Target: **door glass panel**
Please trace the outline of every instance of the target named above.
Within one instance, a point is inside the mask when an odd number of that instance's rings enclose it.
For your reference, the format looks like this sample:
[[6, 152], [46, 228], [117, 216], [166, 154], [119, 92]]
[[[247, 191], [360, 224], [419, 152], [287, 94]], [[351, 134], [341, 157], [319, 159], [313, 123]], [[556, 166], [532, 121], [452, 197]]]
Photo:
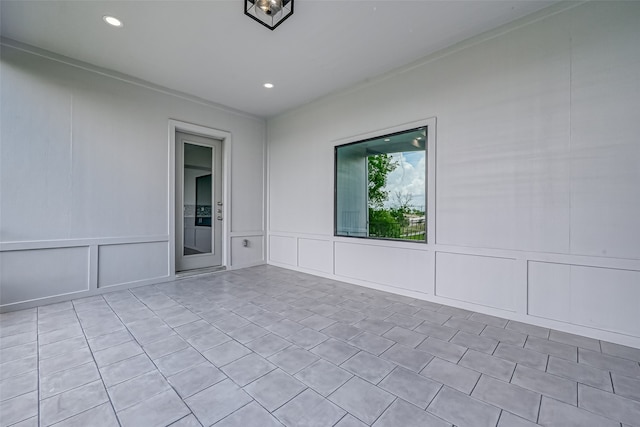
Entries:
[[184, 233], [183, 256], [193, 256], [201, 254], [210, 254], [212, 250], [212, 202], [213, 198], [212, 183], [212, 148], [184, 142], [184, 175], [183, 179], [184, 185], [183, 193], [184, 203]]

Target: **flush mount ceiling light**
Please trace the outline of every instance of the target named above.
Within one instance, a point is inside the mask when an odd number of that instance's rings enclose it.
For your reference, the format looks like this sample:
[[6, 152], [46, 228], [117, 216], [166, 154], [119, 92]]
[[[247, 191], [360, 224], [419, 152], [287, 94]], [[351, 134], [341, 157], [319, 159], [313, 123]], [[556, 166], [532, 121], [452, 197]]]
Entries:
[[271, 30], [273, 30], [293, 14], [294, 10], [294, 0], [244, 0], [244, 6], [245, 14]]
[[114, 27], [121, 28], [123, 25], [122, 21], [115, 17], [108, 15], [104, 15], [102, 18], [104, 22]]
[[275, 86], [271, 83], [265, 83], [263, 86], [268, 89], [270, 89], [274, 87]]

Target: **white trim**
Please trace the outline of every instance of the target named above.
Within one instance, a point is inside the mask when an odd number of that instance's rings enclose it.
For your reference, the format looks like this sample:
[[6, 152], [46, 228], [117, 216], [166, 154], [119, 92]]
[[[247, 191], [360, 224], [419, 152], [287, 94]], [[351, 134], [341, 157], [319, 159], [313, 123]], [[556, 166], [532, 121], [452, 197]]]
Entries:
[[16, 242], [4, 242], [0, 243], [0, 252], [43, 249], [50, 249], [78, 247], [103, 246], [125, 244], [164, 242], [169, 240], [169, 235], [153, 235], [151, 236], [134, 236], [120, 237], [98, 238], [62, 239]]
[[[427, 159], [425, 175], [425, 200], [427, 220], [426, 243], [421, 241], [406, 241], [412, 249], [416, 246], [422, 246], [428, 250], [435, 250], [436, 240], [436, 224], [435, 220], [436, 212], [436, 159], [437, 121], [436, 116], [422, 119], [351, 136], [338, 139], [331, 142], [330, 148], [333, 150], [338, 146], [406, 131], [417, 128], [424, 127], [427, 129], [426, 136], [426, 153]], [[385, 242], [384, 245], [389, 247], [388, 242], [395, 242], [398, 240], [386, 240], [364, 237], [334, 236], [337, 238], [343, 238], [350, 242], [356, 240]], [[334, 193], [333, 202], [334, 222], [335, 220], [335, 195]], [[332, 187], [335, 193], [335, 182], [332, 182]], [[337, 225], [333, 224], [334, 233]], [[332, 178], [335, 181], [335, 171]]]
[[230, 132], [198, 125], [169, 118], [169, 183], [169, 213], [168, 218], [169, 252], [169, 277], [176, 277], [175, 238], [176, 219], [175, 214], [176, 182], [175, 169], [176, 165], [175, 138], [176, 131], [198, 135], [222, 141], [223, 160], [223, 216], [223, 220], [222, 266], [230, 268], [230, 255], [231, 245], [230, 238], [232, 226], [231, 221], [231, 168], [232, 136]]

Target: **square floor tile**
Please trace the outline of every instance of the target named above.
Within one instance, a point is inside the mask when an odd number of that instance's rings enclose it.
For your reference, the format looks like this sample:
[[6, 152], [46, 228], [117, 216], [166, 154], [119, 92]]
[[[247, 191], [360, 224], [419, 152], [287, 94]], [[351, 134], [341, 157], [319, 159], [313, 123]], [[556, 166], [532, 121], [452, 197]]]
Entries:
[[425, 340], [426, 336], [422, 334], [408, 329], [396, 326], [391, 329], [382, 335], [383, 337], [412, 348], [416, 347]]
[[357, 377], [354, 377], [328, 397], [330, 400], [356, 417], [367, 424], [372, 424], [386, 409], [395, 399], [393, 395]]
[[493, 354], [494, 356], [536, 369], [542, 371], [546, 369], [548, 359], [548, 355], [535, 351], [500, 343]]
[[[84, 427], [88, 426], [95, 427], [120, 427], [119, 423], [111, 404], [107, 402], [64, 420], [59, 423], [55, 424], [55, 427]], [[23, 427], [17, 425], [13, 427]]]
[[273, 413], [285, 426], [290, 427], [306, 426], [307, 427], [329, 427], [333, 426], [344, 416], [346, 412], [312, 390], [307, 389]]
[[254, 352], [221, 368], [223, 372], [237, 384], [243, 387], [251, 382], [273, 370], [277, 367]]
[[630, 425], [640, 425], [640, 402], [633, 400], [582, 384], [578, 384], [578, 407], [600, 415], [618, 420]]
[[227, 378], [221, 371], [210, 363], [205, 362], [171, 376], [167, 379], [183, 399], [196, 393]]
[[249, 427], [253, 426], [266, 427], [282, 427], [281, 423], [267, 411], [257, 403], [252, 402], [215, 424], [215, 427]]
[[214, 347], [204, 352], [203, 355], [216, 366], [221, 367], [226, 365], [252, 352], [249, 349], [237, 342], [232, 340]]
[[459, 331], [449, 342], [465, 347], [475, 349], [475, 350], [484, 352], [488, 354], [492, 354], [498, 345], [498, 341], [494, 339], [462, 331]]
[[292, 320], [288, 319], [285, 319], [278, 322], [272, 324], [266, 327], [266, 329], [284, 338], [286, 338], [291, 335], [304, 328], [302, 325]]
[[395, 364], [378, 357], [365, 352], [360, 352], [341, 365], [341, 367], [362, 378], [376, 385], [380, 381], [395, 368]]
[[[524, 348], [568, 360], [573, 362], [577, 362], [577, 347], [553, 341], [551, 341], [533, 336], [529, 336], [524, 344]], [[520, 344], [513, 344], [517, 346], [522, 347]]]
[[275, 410], [287, 402], [307, 388], [307, 386], [279, 369], [276, 369], [243, 388], [248, 393], [264, 407], [271, 412]]
[[186, 341], [197, 350], [203, 353], [209, 349], [231, 340], [229, 336], [222, 332], [216, 329], [211, 329], [203, 333], [189, 337]]
[[107, 389], [110, 398], [115, 410], [118, 412], [163, 392], [171, 389], [165, 378], [157, 371], [150, 372], [123, 382]]
[[338, 365], [342, 363], [360, 351], [359, 349], [336, 339], [331, 338], [310, 350], [310, 351], [324, 359]]
[[583, 364], [581, 364], [552, 356], [550, 356], [547, 368], [548, 373], [601, 389], [606, 391], [613, 392], [610, 373], [607, 371], [599, 369]]
[[267, 359], [286, 372], [292, 375], [295, 374], [319, 359], [319, 357], [308, 351], [296, 346], [292, 346], [275, 354]]
[[300, 321], [299, 323], [304, 326], [318, 331], [327, 327], [337, 322], [334, 320], [318, 314], [313, 315], [308, 317]]
[[7, 378], [7, 379], [0, 381], [0, 401], [2, 401], [27, 393], [38, 389], [38, 378], [37, 371], [33, 370], [23, 374]]
[[289, 337], [288, 336], [288, 340], [297, 345], [308, 350], [314, 347], [329, 338], [328, 336], [322, 333], [309, 328], [304, 328]]
[[549, 374], [521, 365], [517, 365], [511, 382], [516, 385], [573, 405], [577, 405], [577, 383], [554, 375]]
[[414, 406], [399, 399], [397, 399], [378, 419], [373, 425], [373, 427], [423, 427], [427, 426], [432, 427], [451, 427], [450, 424]]
[[[126, 330], [122, 329], [111, 333], [93, 338], [88, 340], [88, 343], [92, 351], [95, 352], [109, 348], [133, 340], [133, 338], [130, 333]], [[83, 340], [83, 337], [75, 339], [79, 340]], [[43, 351], [41, 347], [41, 355]]]
[[361, 349], [378, 356], [396, 343], [391, 340], [381, 337], [373, 333], [365, 331], [350, 340], [349, 339], [349, 343]]
[[381, 381], [378, 386], [411, 403], [423, 409], [425, 409], [443, 385], [401, 367], [397, 367], [394, 371]]
[[243, 344], [265, 335], [269, 332], [265, 329], [261, 327], [254, 324], [249, 324], [247, 325], [229, 332], [229, 336], [230, 336], [237, 341]]
[[98, 370], [93, 362], [91, 362], [66, 370], [53, 373], [45, 376], [41, 376], [40, 381], [40, 399], [44, 399], [52, 396], [101, 379]]
[[322, 359], [303, 369], [294, 376], [309, 386], [322, 395], [327, 396], [341, 386], [354, 375]]
[[149, 427], [163, 425], [168, 425], [180, 419], [189, 414], [189, 410], [185, 404], [173, 390], [168, 390], [152, 397], [126, 409], [116, 414], [117, 415], [123, 427]]
[[421, 343], [416, 349], [429, 353], [442, 359], [447, 360], [453, 363], [457, 363], [466, 352], [468, 348], [430, 337], [429, 337]]
[[99, 367], [103, 367], [116, 362], [133, 357], [134, 356], [143, 353], [142, 348], [134, 341], [128, 341], [121, 344], [98, 351], [94, 351], [93, 356], [98, 366]]
[[107, 387], [120, 383], [134, 377], [150, 371], [156, 370], [155, 366], [145, 354], [142, 354], [126, 360], [112, 364], [100, 369], [103, 381]]
[[96, 381], [80, 387], [56, 395], [41, 401], [40, 406], [40, 414], [41, 424], [47, 426], [56, 423], [72, 416], [76, 415], [109, 400], [102, 381]]
[[2, 416], [0, 420], [2, 426], [8, 426], [28, 419], [38, 415], [38, 394], [36, 390], [28, 393], [13, 397], [0, 402], [0, 412]]
[[192, 348], [187, 348], [155, 360], [155, 363], [159, 370], [166, 376], [170, 376], [189, 368], [202, 363], [207, 360], [198, 352]]
[[290, 342], [272, 333], [267, 334], [247, 343], [246, 346], [255, 352], [264, 357], [268, 357], [292, 345]]
[[510, 381], [516, 365], [515, 363], [473, 350], [469, 350], [462, 358], [459, 363], [459, 365], [472, 369], [479, 372], [487, 374], [504, 381]]
[[351, 325], [338, 322], [322, 330], [323, 333], [332, 337], [347, 341], [353, 338], [357, 335], [363, 331], [356, 327]]
[[427, 409], [427, 411], [449, 422], [461, 427], [467, 426], [482, 427], [492, 427], [497, 424], [501, 409], [472, 398], [465, 394], [449, 388], [445, 386], [436, 396]]
[[435, 381], [446, 385], [464, 393], [470, 394], [480, 377], [480, 373], [456, 364], [435, 357], [420, 373], [422, 375]]
[[377, 335], [381, 335], [387, 332], [392, 329], [395, 325], [389, 322], [379, 319], [374, 319], [368, 318], [356, 323], [355, 326], [364, 331], [367, 331]]
[[515, 385], [500, 381], [488, 376], [483, 375], [474, 389], [471, 396], [485, 402], [506, 410], [521, 417], [534, 422], [537, 421], [539, 406], [542, 395]]
[[419, 372], [434, 358], [431, 354], [404, 346], [400, 344], [395, 344], [395, 345], [383, 353], [380, 357], [381, 357], [415, 372]]
[[227, 379], [208, 388], [186, 399], [185, 401], [198, 419], [204, 426], [209, 426], [224, 418], [247, 404], [252, 400], [250, 396], [231, 381]]
[[543, 396], [541, 402], [540, 413], [538, 421], [540, 425], [551, 427], [619, 427], [620, 423], [574, 406]]

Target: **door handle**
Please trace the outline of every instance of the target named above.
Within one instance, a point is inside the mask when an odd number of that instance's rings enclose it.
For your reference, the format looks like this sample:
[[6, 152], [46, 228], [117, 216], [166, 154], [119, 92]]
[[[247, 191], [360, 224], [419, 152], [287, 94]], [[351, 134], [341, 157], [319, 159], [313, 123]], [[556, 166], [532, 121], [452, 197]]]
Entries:
[[223, 220], [222, 216], [217, 216], [217, 220], [222, 221]]

